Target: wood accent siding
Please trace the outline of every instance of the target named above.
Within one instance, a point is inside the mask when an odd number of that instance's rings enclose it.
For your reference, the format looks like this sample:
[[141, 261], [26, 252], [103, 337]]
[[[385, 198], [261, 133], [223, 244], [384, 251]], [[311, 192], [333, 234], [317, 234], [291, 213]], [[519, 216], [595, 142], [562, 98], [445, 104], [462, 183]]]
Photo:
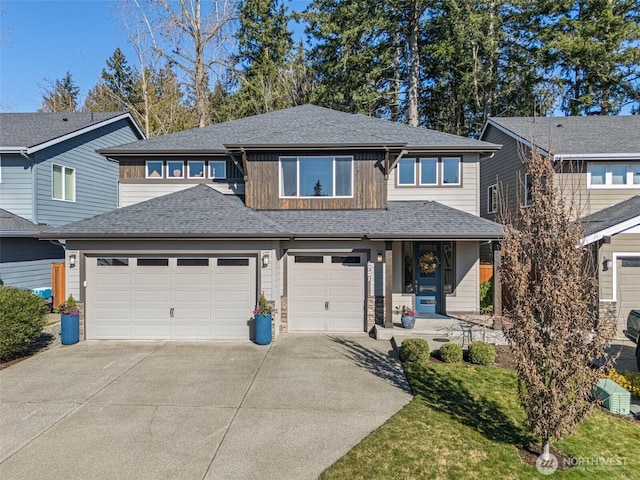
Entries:
[[[318, 209], [326, 210], [331, 209], [379, 209], [386, 208], [386, 200], [385, 183], [382, 165], [384, 158], [384, 152], [357, 152], [353, 153], [337, 152], [313, 152], [295, 153], [291, 152], [285, 155], [274, 153], [248, 153], [248, 178], [245, 189], [245, 200], [248, 207], [260, 210], [305, 209], [313, 210]], [[354, 189], [352, 198], [280, 198], [280, 187], [279, 160], [280, 156], [353, 156], [354, 160], [353, 181]]]
[[[172, 160], [185, 162], [192, 161], [221, 161], [226, 160], [227, 178], [235, 180], [243, 179], [243, 174], [233, 161], [227, 157], [191, 157], [187, 156], [178, 158], [160, 157], [155, 156], [141, 159], [137, 158], [135, 160], [127, 159], [119, 159], [120, 169], [120, 179], [142, 179], [146, 180], [146, 161], [167, 161]], [[183, 182], [188, 181], [192, 183], [199, 180], [192, 178], [178, 179], [162, 178], [160, 179], [151, 179], [155, 182]]]

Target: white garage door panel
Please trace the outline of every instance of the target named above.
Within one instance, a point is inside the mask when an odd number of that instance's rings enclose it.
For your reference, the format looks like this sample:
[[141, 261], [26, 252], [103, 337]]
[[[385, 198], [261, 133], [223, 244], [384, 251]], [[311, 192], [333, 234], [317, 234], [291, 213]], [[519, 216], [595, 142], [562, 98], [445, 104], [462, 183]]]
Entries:
[[619, 302], [618, 312], [619, 320], [619, 329], [626, 328], [626, 320], [631, 309], [636, 309], [640, 308], [640, 257], [630, 257], [626, 259], [618, 259], [618, 278]]
[[199, 265], [173, 257], [168, 257], [168, 265], [138, 266], [136, 257], [121, 258], [129, 263], [125, 266], [109, 265], [109, 258], [98, 266], [96, 258], [87, 258], [87, 338], [106, 339], [112, 338], [117, 339], [135, 338], [142, 339], [239, 339], [249, 338], [248, 322], [256, 302], [256, 258], [224, 261], [233, 265], [220, 266], [216, 257], [198, 259]]
[[[288, 289], [289, 311], [289, 327], [291, 331], [364, 331], [364, 325], [365, 257], [360, 254], [346, 254], [350, 259], [360, 263], [332, 263], [332, 255], [316, 255], [315, 262], [308, 262], [303, 258], [296, 259], [295, 255], [289, 259], [289, 276]], [[323, 259], [322, 264], [316, 261], [319, 256]]]

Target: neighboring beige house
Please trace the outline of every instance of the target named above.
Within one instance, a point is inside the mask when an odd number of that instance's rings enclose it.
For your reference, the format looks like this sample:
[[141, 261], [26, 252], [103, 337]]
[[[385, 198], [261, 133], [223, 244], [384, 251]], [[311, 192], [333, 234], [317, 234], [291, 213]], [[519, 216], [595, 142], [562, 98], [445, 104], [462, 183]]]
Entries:
[[[594, 246], [598, 256], [599, 308], [601, 316], [612, 315], [617, 318], [618, 334], [622, 336], [630, 308], [640, 308], [640, 196], [640, 116], [594, 116], [590, 117], [533, 117], [489, 118], [480, 137], [483, 141], [502, 144], [503, 148], [491, 157], [481, 161], [480, 201], [481, 216], [495, 221], [499, 208], [498, 196], [505, 209], [512, 211], [520, 204], [527, 204], [527, 180], [519, 153], [534, 147], [557, 164], [558, 182], [566, 196], [571, 196], [578, 203], [586, 235], [583, 243]], [[483, 250], [482, 258], [490, 259], [489, 249]]]
[[45, 233], [45, 237], [67, 241], [67, 290], [85, 303], [84, 337], [88, 339], [172, 339], [249, 338], [251, 313], [261, 291], [278, 309], [274, 332], [365, 332], [377, 326], [393, 327], [395, 305], [412, 305], [425, 318], [479, 311], [479, 246], [502, 238], [502, 226], [480, 217], [479, 161], [499, 149], [499, 145], [310, 105], [306, 105], [123, 145], [99, 152], [120, 163], [119, 209]]

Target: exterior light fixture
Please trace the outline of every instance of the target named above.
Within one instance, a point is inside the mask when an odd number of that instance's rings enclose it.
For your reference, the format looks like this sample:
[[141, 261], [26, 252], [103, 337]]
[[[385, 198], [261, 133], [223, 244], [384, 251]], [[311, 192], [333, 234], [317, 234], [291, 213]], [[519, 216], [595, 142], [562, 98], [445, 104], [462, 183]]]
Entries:
[[69, 267], [71, 268], [75, 268], [77, 259], [76, 254], [73, 253], [69, 255]]
[[602, 270], [604, 271], [608, 271], [612, 266], [612, 260], [608, 260], [605, 258], [602, 263]]
[[382, 263], [383, 261], [383, 253], [380, 251], [378, 251], [377, 254], [377, 261], [378, 263]]
[[264, 252], [261, 259], [262, 263], [262, 267], [265, 268], [269, 265], [270, 257], [269, 259], [269, 254], [268, 252]]

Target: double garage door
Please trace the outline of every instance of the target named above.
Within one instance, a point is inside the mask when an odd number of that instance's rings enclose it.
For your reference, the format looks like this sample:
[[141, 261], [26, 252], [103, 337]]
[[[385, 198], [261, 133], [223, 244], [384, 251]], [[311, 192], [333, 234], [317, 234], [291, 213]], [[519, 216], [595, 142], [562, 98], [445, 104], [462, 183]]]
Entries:
[[288, 314], [290, 331], [307, 332], [361, 332], [365, 330], [364, 316], [365, 308], [365, 276], [366, 254], [290, 254], [288, 260]]
[[256, 257], [199, 257], [161, 256], [155, 257], [113, 256], [87, 257], [87, 315], [86, 334], [88, 339], [249, 339], [249, 321], [256, 303]]

